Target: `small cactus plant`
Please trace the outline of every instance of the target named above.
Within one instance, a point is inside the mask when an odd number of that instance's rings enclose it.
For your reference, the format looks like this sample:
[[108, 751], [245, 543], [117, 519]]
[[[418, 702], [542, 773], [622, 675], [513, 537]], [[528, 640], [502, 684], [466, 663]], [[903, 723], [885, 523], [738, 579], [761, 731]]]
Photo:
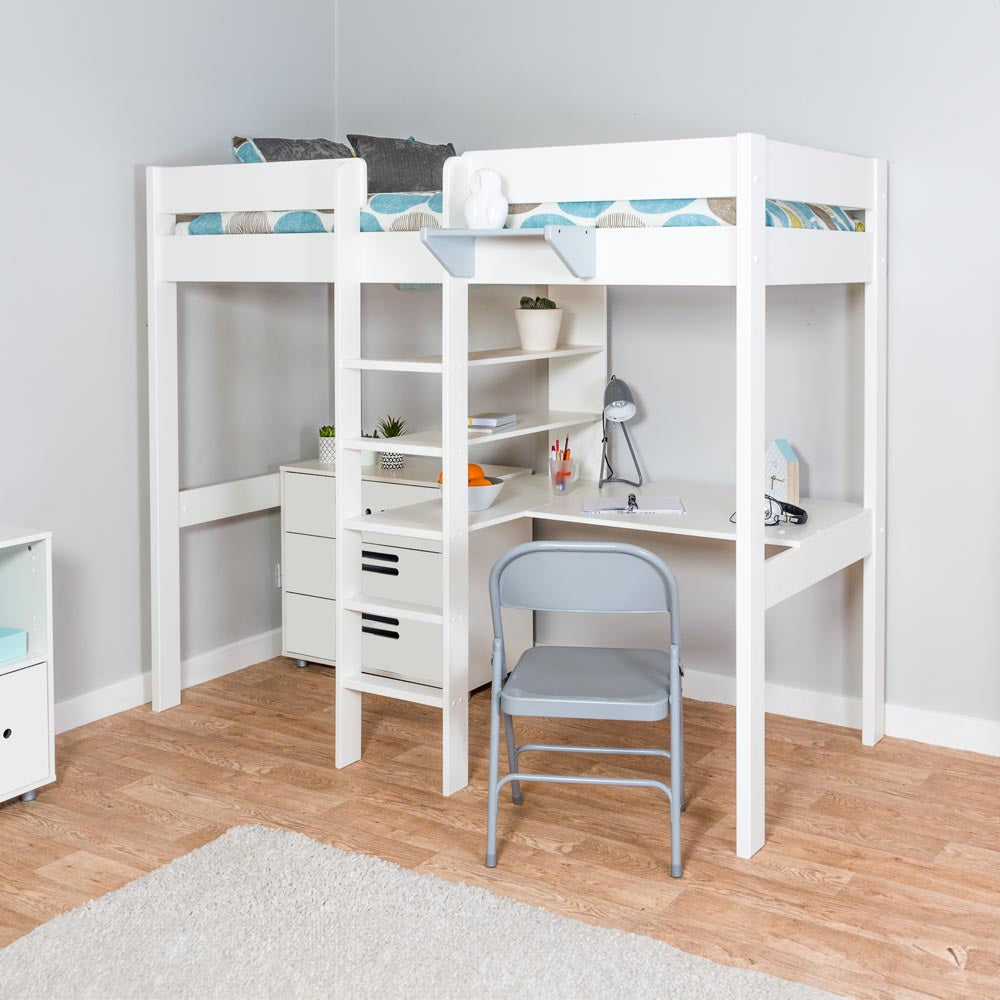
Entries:
[[319, 428], [319, 436], [322, 438], [335, 438], [335, 427], [332, 425], [324, 425]]
[[404, 419], [387, 415], [379, 420], [377, 429], [374, 436], [378, 436], [380, 430], [383, 439], [401, 436], [404, 432], [406, 427], [406, 423]]
[[540, 296], [532, 297], [525, 295], [520, 298], [520, 309], [553, 309], [557, 308], [556, 302], [548, 298]]

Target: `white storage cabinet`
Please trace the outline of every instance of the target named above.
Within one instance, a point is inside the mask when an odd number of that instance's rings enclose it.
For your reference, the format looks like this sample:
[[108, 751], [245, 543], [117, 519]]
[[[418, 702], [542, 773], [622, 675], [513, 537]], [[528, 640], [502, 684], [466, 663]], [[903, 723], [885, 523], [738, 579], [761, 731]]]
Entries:
[[[305, 662], [335, 665], [336, 635], [336, 530], [335, 467], [312, 461], [281, 467], [283, 655]], [[362, 540], [363, 595], [372, 599], [428, 605], [442, 604], [441, 542], [378, 534]], [[442, 688], [443, 642], [441, 625], [373, 614], [363, 616], [363, 672]], [[478, 592], [470, 595], [470, 661], [469, 684], [471, 690], [489, 682], [492, 627], [486, 581], [493, 562], [507, 549], [530, 539], [530, 524], [518, 520], [472, 536], [470, 559], [475, 571], [473, 579], [484, 581]], [[426, 501], [438, 495], [438, 462], [410, 458], [402, 473], [384, 474], [375, 469], [367, 469], [363, 481], [364, 510], [369, 515]], [[532, 644], [533, 627], [530, 612], [509, 612], [512, 621], [505, 623], [509, 651], [521, 652]], [[507, 479], [529, 474], [529, 470], [506, 467], [488, 467], [488, 474]]]
[[19, 797], [28, 802], [35, 798], [37, 789], [55, 780], [52, 641], [51, 533], [0, 525], [0, 625], [22, 629], [27, 632], [27, 655], [0, 663], [0, 802]]

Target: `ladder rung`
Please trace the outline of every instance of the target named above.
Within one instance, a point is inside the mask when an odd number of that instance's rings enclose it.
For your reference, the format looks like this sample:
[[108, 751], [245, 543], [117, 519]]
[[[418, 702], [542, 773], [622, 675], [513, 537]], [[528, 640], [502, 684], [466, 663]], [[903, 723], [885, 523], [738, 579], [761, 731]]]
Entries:
[[382, 677], [369, 674], [362, 674], [348, 677], [342, 681], [343, 686], [349, 690], [368, 693], [438, 708], [443, 708], [443, 694], [441, 689], [393, 678]]
[[342, 599], [342, 607], [346, 610], [385, 617], [440, 625], [443, 621], [442, 609], [434, 606], [382, 599], [367, 598], [363, 596]]

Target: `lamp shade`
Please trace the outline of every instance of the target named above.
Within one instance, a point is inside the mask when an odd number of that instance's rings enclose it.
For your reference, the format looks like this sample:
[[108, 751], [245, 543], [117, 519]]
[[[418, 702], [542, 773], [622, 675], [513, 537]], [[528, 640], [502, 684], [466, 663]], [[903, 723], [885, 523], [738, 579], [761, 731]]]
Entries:
[[631, 419], [635, 414], [637, 409], [631, 391], [626, 383], [613, 375], [605, 390], [603, 411], [606, 419], [615, 422], [624, 422]]

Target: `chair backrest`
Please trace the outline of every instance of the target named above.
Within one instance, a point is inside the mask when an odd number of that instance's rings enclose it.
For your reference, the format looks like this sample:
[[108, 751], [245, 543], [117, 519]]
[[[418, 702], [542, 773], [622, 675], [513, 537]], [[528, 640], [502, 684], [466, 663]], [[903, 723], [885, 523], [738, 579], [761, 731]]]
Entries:
[[495, 636], [502, 637], [501, 609], [507, 607], [546, 611], [597, 613], [670, 613], [671, 644], [680, 645], [678, 588], [673, 573], [661, 558], [638, 546], [620, 543], [539, 541], [522, 544], [508, 551], [497, 560], [490, 575], [490, 594]]

